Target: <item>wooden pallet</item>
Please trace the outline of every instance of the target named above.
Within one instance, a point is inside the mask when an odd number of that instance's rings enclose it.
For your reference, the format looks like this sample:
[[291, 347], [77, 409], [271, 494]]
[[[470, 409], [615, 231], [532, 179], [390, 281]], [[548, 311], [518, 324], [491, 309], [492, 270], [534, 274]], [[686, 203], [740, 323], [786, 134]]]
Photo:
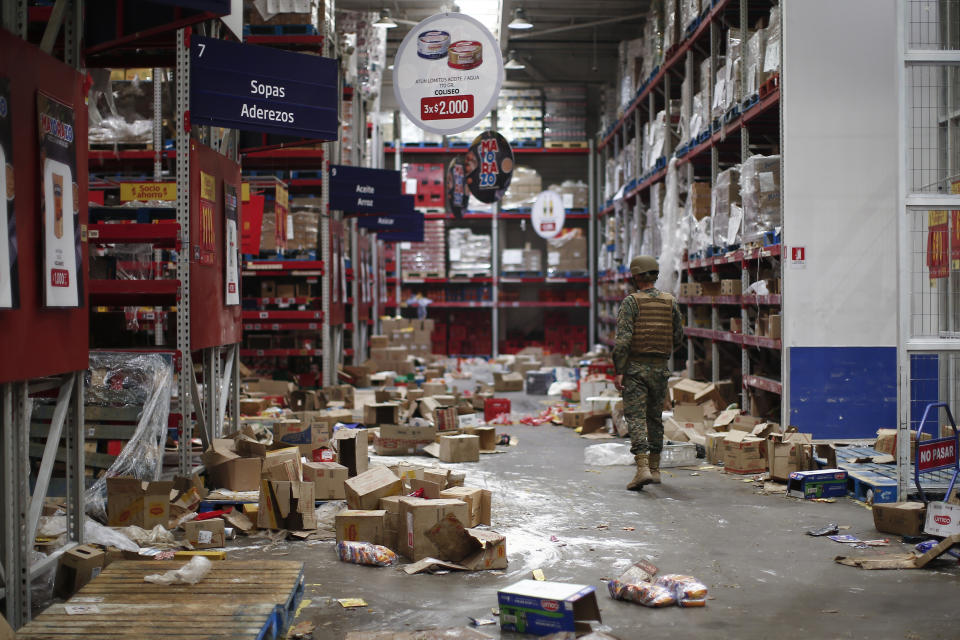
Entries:
[[[159, 585], [143, 582], [144, 576], [179, 568], [184, 565], [184, 561], [122, 561], [113, 563], [69, 601], [53, 605], [17, 632], [17, 638], [39, 640], [53, 639], [82, 640], [97, 638], [138, 638], [192, 640], [207, 638], [239, 638], [255, 640], [279, 640], [292, 621], [304, 592], [303, 563], [284, 561], [228, 561], [212, 562], [212, 571], [198, 585]], [[67, 608], [79, 605], [97, 607], [89, 613], [68, 615]]]

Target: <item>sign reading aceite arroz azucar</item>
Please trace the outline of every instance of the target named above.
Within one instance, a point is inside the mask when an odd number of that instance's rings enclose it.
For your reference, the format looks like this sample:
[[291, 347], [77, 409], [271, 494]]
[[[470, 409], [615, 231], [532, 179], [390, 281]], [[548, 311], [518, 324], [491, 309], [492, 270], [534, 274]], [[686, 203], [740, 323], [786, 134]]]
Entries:
[[338, 139], [338, 63], [333, 59], [203, 37], [194, 35], [190, 40], [191, 69], [190, 78], [190, 123], [285, 135], [294, 135], [330, 141]]

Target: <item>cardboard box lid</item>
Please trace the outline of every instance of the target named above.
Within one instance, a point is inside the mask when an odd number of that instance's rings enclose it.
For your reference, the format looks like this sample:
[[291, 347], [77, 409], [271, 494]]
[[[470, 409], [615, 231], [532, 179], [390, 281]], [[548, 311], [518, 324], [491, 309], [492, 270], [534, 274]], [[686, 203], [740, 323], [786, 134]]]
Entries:
[[236, 452], [236, 441], [228, 439], [214, 439], [211, 443], [211, 447], [202, 454], [202, 459], [205, 467], [210, 469], [226, 462], [240, 457]]
[[503, 593], [542, 599], [557, 600], [565, 602], [572, 602], [596, 590], [594, 586], [525, 579], [499, 590], [499, 593]]
[[691, 423], [702, 422], [705, 416], [703, 407], [696, 404], [684, 404], [677, 404], [673, 409], [674, 418], [681, 423], [687, 422]]
[[764, 442], [764, 439], [754, 436], [748, 432], [744, 431], [732, 431], [724, 435], [725, 441], [733, 444], [750, 443], [759, 443]]

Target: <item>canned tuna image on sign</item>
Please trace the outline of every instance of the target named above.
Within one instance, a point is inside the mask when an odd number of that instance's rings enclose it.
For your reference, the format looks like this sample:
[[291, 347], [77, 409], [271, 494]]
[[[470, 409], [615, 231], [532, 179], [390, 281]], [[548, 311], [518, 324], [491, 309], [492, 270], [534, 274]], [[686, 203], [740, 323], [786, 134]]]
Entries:
[[430, 30], [421, 33], [418, 37], [417, 48], [417, 53], [419, 57], [430, 60], [435, 60], [447, 57], [451, 40], [448, 32], [440, 30]]

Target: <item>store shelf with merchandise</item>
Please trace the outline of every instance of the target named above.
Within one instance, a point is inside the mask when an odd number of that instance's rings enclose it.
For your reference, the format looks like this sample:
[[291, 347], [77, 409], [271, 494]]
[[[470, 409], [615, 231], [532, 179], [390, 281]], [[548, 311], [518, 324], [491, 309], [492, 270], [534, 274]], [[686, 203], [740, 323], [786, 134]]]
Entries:
[[[742, 385], [742, 406], [749, 409], [754, 401], [778, 421], [780, 400], [755, 395], [780, 393], [780, 233], [779, 172], [781, 95], [779, 90], [780, 54], [779, 7], [768, 0], [718, 0], [698, 15], [689, 14], [692, 3], [679, 3], [676, 15], [667, 16], [661, 32], [639, 42], [635, 60], [644, 70], [632, 76], [644, 78], [598, 139], [598, 264], [597, 315], [599, 341], [609, 345], [613, 340], [619, 303], [632, 291], [627, 265], [634, 255], [658, 255], [669, 240], [681, 259], [678, 300], [685, 311], [687, 374], [702, 380], [732, 379]], [[674, 237], [682, 237], [683, 245], [677, 250]]]

